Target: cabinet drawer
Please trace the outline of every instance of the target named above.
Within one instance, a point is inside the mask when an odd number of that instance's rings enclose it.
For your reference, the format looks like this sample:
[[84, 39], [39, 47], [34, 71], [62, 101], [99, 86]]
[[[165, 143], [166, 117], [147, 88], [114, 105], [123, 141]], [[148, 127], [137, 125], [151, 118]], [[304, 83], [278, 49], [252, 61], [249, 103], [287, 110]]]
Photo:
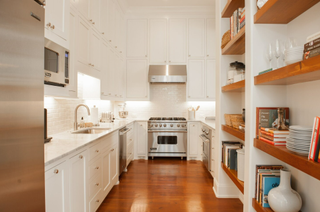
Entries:
[[131, 154], [131, 155], [127, 157], [127, 167], [133, 159], [133, 154]]
[[127, 158], [133, 155], [133, 142], [132, 142], [128, 144], [127, 149]]
[[112, 147], [118, 143], [118, 139], [119, 139], [118, 135], [118, 131], [116, 131], [112, 133], [104, 138], [103, 139], [101, 143], [101, 149], [104, 150]]
[[99, 174], [100, 176], [102, 164], [101, 161], [101, 157], [100, 157], [90, 163], [88, 169], [88, 179], [90, 179], [97, 174]]
[[100, 154], [101, 150], [101, 142], [99, 142], [93, 146], [89, 148], [89, 161], [90, 161], [94, 158]]
[[90, 199], [95, 196], [99, 192], [102, 187], [102, 183], [101, 174], [98, 174], [89, 181], [89, 187], [88, 185], [89, 193], [89, 199]]
[[102, 199], [99, 191], [90, 201], [89, 204], [89, 212], [95, 212], [98, 208], [102, 202]]

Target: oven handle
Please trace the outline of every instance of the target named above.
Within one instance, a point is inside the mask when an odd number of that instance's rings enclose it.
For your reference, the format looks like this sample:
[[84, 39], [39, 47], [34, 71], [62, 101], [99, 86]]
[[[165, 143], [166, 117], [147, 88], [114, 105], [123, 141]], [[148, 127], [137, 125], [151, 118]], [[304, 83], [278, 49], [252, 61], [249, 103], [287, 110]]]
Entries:
[[203, 142], [208, 143], [210, 142], [210, 140], [206, 138], [202, 133], [199, 137], [201, 138]]
[[177, 131], [179, 130], [175, 131], [171, 131], [167, 130], [169, 131], [163, 130], [148, 130], [148, 133], [159, 132], [166, 132], [179, 133], [187, 133], [187, 131]]

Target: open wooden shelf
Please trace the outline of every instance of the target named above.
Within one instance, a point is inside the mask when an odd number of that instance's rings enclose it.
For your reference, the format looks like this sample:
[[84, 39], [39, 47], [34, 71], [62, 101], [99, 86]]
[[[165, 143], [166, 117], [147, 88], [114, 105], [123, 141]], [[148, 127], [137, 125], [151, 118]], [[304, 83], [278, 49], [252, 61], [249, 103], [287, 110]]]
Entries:
[[245, 91], [245, 80], [244, 80], [231, 84], [227, 85], [222, 87], [222, 92], [241, 92]]
[[234, 183], [243, 194], [244, 192], [244, 182], [239, 180], [237, 177], [237, 171], [230, 169], [221, 162], [221, 165], [223, 169], [229, 177]]
[[243, 8], [245, 4], [245, 1], [243, 0], [228, 0], [228, 1], [222, 12], [221, 16], [223, 17], [221, 18], [227, 18], [232, 16], [234, 11], [239, 8]]
[[309, 161], [307, 157], [306, 156], [302, 156], [295, 154], [287, 149], [285, 146], [274, 146], [258, 139], [254, 139], [254, 146], [264, 152], [286, 163], [319, 180], [320, 180], [320, 163], [318, 163], [313, 161]]
[[320, 80], [320, 55], [312, 58], [283, 67], [254, 77], [254, 85], [287, 85], [311, 81]]
[[245, 25], [234, 38], [230, 41], [229, 42], [222, 50], [222, 55], [241, 55], [245, 53]]
[[244, 141], [245, 139], [245, 132], [241, 130], [237, 129], [231, 127], [226, 125], [222, 125], [222, 130], [240, 139]]
[[257, 211], [255, 212], [273, 212], [273, 211], [271, 208], [267, 208], [263, 207], [257, 202], [255, 198], [252, 199], [252, 204], [253, 208]]
[[305, 0], [301, 1], [283, 0], [268, 0], [263, 7], [259, 10], [257, 12], [254, 17], [254, 23], [269, 24], [286, 24], [288, 23], [300, 15], [319, 2], [320, 0]]

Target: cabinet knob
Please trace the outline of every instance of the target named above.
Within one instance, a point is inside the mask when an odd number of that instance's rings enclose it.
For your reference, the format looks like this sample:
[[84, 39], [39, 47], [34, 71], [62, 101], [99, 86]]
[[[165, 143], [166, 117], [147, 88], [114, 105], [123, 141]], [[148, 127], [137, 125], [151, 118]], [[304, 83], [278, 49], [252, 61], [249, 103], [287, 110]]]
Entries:
[[116, 150], [114, 149], [110, 150], [112, 151]]
[[170, 60], [169, 62], [171, 62]]
[[52, 25], [51, 28], [54, 29], [55, 29], [55, 25]]
[[58, 168], [57, 170], [56, 168], [54, 171], [55, 174], [58, 174], [59, 172]]
[[83, 156], [81, 155], [78, 157], [81, 159], [83, 159]]
[[114, 47], [117, 48], [117, 46]]
[[209, 98], [209, 96], [206, 97]]
[[48, 25], [46, 26], [51, 27], [51, 23], [50, 22], [46, 24]]
[[92, 22], [93, 25], [95, 25], [95, 22]]
[[112, 42], [112, 40], [109, 40], [109, 42]]
[[91, 19], [88, 21], [92, 22], [94, 20]]
[[100, 150], [96, 150], [97, 154], [99, 151]]
[[147, 57], [147, 55], [144, 56]]
[[163, 61], [166, 63], [168, 61]]
[[206, 56], [209, 57], [209, 55]]
[[98, 171], [99, 167], [99, 166], [97, 166], [96, 168]]
[[106, 33], [102, 32], [102, 36], [103, 35]]
[[189, 96], [188, 96], [189, 98], [191, 97]]
[[191, 55], [188, 56], [191, 57]]
[[116, 93], [115, 96], [118, 96]]
[[97, 183], [94, 185], [98, 186], [101, 184]]
[[92, 66], [91, 62], [90, 64], [89, 62], [89, 66]]
[[122, 53], [122, 51], [119, 52]]
[[95, 201], [98, 203], [101, 201], [97, 200]]
[[108, 94], [111, 95], [111, 93]]

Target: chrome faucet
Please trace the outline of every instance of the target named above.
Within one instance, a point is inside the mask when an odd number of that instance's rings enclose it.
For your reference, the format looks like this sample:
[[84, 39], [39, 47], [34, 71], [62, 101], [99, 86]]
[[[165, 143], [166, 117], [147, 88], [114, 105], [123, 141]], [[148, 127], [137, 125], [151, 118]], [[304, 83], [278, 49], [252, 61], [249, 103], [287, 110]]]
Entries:
[[75, 108], [74, 123], [74, 130], [78, 130], [77, 115], [77, 111], [80, 106], [84, 106], [87, 110], [88, 111], [88, 115], [90, 115], [90, 110], [88, 106], [84, 104], [80, 104]]

